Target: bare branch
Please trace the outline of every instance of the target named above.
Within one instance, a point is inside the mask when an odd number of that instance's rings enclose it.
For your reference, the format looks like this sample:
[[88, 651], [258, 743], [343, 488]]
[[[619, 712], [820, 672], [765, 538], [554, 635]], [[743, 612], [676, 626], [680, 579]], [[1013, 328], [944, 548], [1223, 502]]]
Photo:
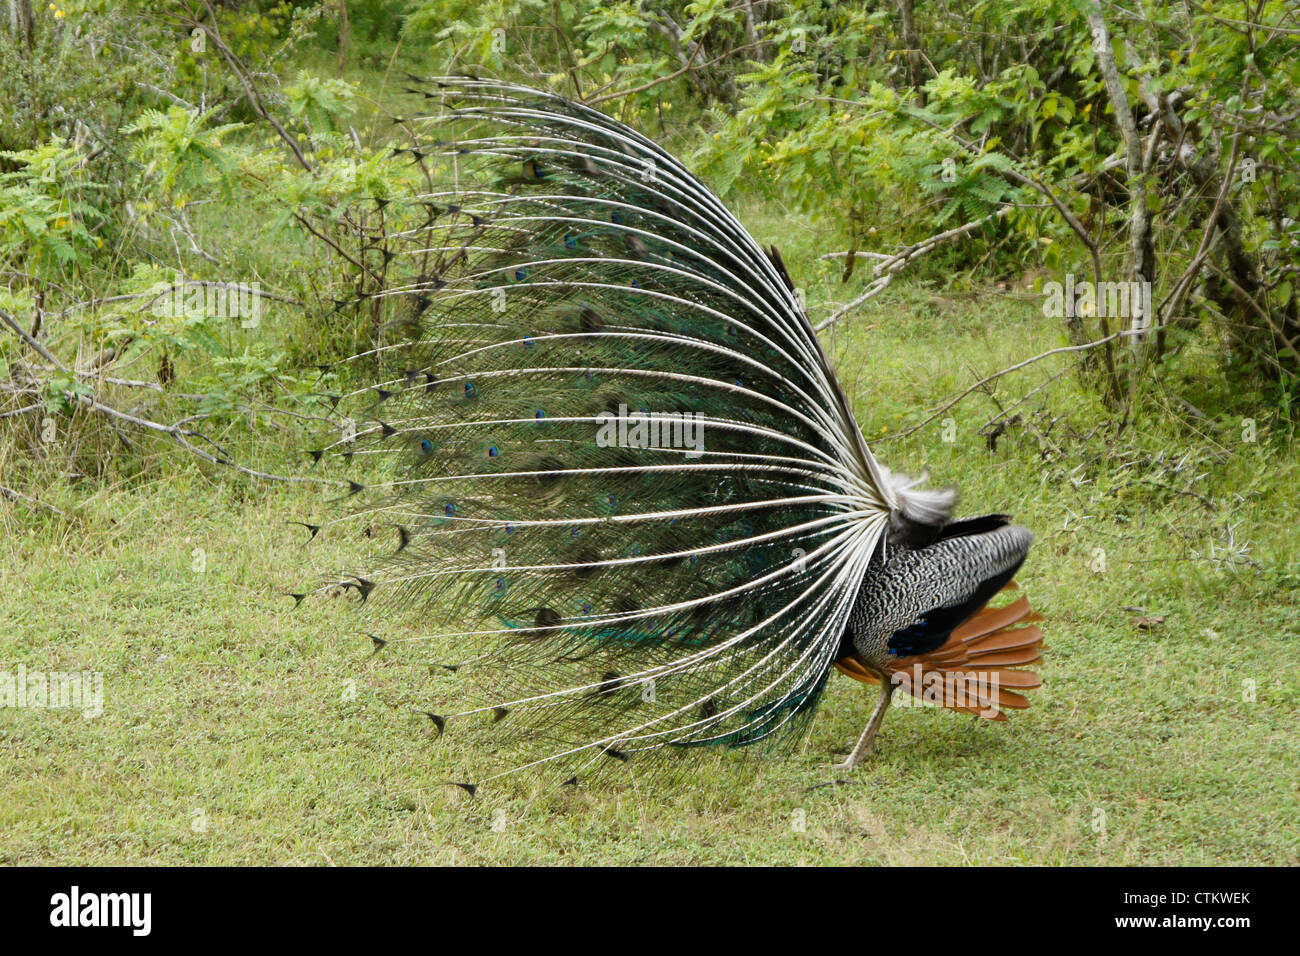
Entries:
[[212, 41], [228, 64], [243, 88], [250, 103], [254, 109], [261, 117], [269, 122], [283, 141], [288, 145], [299, 163], [307, 172], [311, 172], [312, 168], [297, 143], [265, 107], [251, 79], [247, 74], [241, 61], [222, 40], [217, 22], [217, 17], [209, 0], [202, 1], [211, 19], [211, 25], [203, 23], [198, 24]]
[[0, 485], [0, 496], [15, 500], [28, 505], [47, 509], [66, 519], [73, 518], [70, 514], [48, 503], [24, 494], [6, 486]]
[[[873, 280], [865, 292], [849, 303], [834, 312], [826, 319], [814, 327], [816, 331], [821, 331], [836, 323], [846, 314], [884, 290], [892, 280], [895, 274], [911, 262], [942, 244], [967, 235], [989, 222], [1007, 215], [1015, 207], [1007, 206], [997, 212], [922, 240], [891, 256], [887, 256], [872, 269]], [[838, 253], [830, 255], [844, 256], [848, 253]]]
[[1049, 350], [999, 371], [978, 381], [939, 407], [923, 421], [903, 431], [873, 441], [873, 443], [900, 438], [909, 435], [935, 420], [942, 414], [954, 406], [971, 393], [1002, 377], [1053, 355], [1083, 351], [1103, 345], [1123, 337], [1139, 334], [1131, 330], [1122, 330], [1100, 339], [1078, 345], [1064, 346]]

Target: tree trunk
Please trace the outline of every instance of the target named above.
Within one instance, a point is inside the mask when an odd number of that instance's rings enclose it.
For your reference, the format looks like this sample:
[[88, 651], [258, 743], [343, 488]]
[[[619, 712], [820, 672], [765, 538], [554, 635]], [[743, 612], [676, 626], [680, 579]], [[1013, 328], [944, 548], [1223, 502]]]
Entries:
[[[1087, 15], [1098, 65], [1124, 142], [1130, 205], [1130, 282], [1155, 284], [1156, 274], [1150, 215], [1146, 194], [1148, 166], [1154, 147], [1154, 136], [1151, 150], [1144, 152], [1140, 136], [1115, 61], [1109, 33], [1098, 0], [1092, 0]], [[1130, 330], [1143, 334], [1151, 323], [1151, 315], [1137, 315], [1135, 310], [1130, 319]], [[1133, 344], [1136, 348], [1145, 340], [1145, 334], [1133, 336]], [[1109, 324], [1101, 318], [1103, 335], [1109, 335]]]
[[903, 41], [906, 48], [906, 58], [908, 73], [908, 84], [915, 92], [918, 106], [924, 106], [925, 98], [921, 88], [924, 83], [919, 35], [916, 28], [914, 14], [914, 0], [899, 0], [900, 15]]
[[341, 79], [346, 61], [350, 44], [351, 32], [347, 0], [339, 0], [340, 22], [338, 37], [338, 51], [337, 74]]
[[33, 51], [35, 40], [35, 19], [30, 0], [9, 0], [11, 28], [15, 35], [22, 37], [29, 54]]

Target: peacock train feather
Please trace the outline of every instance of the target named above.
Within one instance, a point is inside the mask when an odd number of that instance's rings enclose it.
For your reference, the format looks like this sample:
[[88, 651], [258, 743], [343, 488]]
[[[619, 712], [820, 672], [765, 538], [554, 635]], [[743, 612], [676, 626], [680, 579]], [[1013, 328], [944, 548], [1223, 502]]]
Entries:
[[[587, 768], [709, 746], [733, 748], [798, 739], [835, 668], [886, 686], [895, 669], [937, 652], [953, 661], [953, 636], [1018, 569], [1029, 538], [1000, 516], [950, 524], [952, 490], [923, 490], [875, 461], [776, 249], [763, 250], [715, 196], [663, 148], [594, 109], [525, 87], [469, 77], [443, 77], [421, 90], [435, 109], [402, 121], [417, 137], [410, 154], [429, 172], [430, 190], [414, 198], [425, 220], [382, 237], [390, 279], [377, 297], [394, 317], [386, 343], [356, 360], [382, 369], [373, 383], [350, 394], [358, 428], [313, 456], [343, 455], [365, 474], [349, 480], [353, 510], [340, 523], [396, 526], [396, 552], [344, 579], [383, 624], [389, 607], [416, 613], [422, 633], [375, 636], [376, 646], [439, 634], [462, 653], [453, 678], [464, 700], [426, 710], [444, 742], [466, 721], [512, 730], [530, 751], [522, 765], [558, 763], [569, 778]], [[1036, 628], [1022, 628], [1019, 640], [1019, 664], [1037, 659]], [[975, 637], [1006, 641], [1002, 624]]]

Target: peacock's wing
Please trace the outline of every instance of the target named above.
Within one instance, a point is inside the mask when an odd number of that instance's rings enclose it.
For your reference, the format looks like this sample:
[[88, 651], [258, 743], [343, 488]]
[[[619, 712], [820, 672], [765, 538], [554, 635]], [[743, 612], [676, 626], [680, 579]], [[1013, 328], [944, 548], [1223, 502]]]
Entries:
[[429, 221], [389, 238], [386, 257], [408, 276], [382, 293], [402, 305], [404, 335], [380, 351], [392, 373], [358, 397], [372, 406], [358, 443], [345, 446], [385, 476], [360, 490], [356, 516], [398, 524], [402, 548], [381, 566], [356, 576], [361, 594], [419, 608], [432, 629], [454, 635], [473, 654], [488, 645], [484, 676], [471, 681], [484, 697], [436, 716], [439, 726], [481, 711], [546, 743], [537, 761], [572, 757], [571, 763], [710, 744], [736, 747], [773, 739], [797, 727], [814, 710], [832, 665], [860, 582], [900, 496], [868, 450], [778, 255], [765, 253], [715, 196], [662, 148], [598, 111], [541, 92], [493, 81], [450, 77], [430, 81], [434, 113], [405, 120], [426, 141], [415, 152], [437, 186], [421, 197]]

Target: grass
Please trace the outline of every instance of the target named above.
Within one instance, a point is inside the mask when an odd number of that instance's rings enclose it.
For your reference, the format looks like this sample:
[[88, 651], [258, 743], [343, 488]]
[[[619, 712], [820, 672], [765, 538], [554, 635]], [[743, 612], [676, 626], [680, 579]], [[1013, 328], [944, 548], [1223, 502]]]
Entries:
[[[9, 506], [0, 513], [0, 669], [102, 671], [104, 714], [0, 707], [0, 863], [414, 864], [418, 863], [1294, 864], [1300, 856], [1296, 786], [1300, 602], [1295, 558], [1300, 458], [1277, 422], [1260, 418], [1257, 442], [1243, 442], [1235, 409], [1195, 419], [1160, 390], [1120, 438], [1086, 438], [1102, 411], [1054, 359], [970, 398], [915, 435], [892, 439], [926, 409], [992, 371], [1061, 343], [1034, 298], [942, 292], [902, 282], [826, 338], [868, 436], [893, 467], [931, 467], [937, 480], [961, 486], [964, 513], [1010, 509], [1038, 535], [1021, 580], [1046, 621], [1049, 650], [1032, 708], [1001, 725], [915, 708], [890, 713], [874, 760], [848, 778], [829, 769], [865, 723], [875, 692], [836, 677], [801, 751], [762, 763], [709, 755], [674, 784], [630, 775], [614, 785], [553, 793], [522, 779], [469, 797], [444, 781], [459, 778], [458, 738], [433, 741], [426, 719], [393, 702], [418, 697], [428, 680], [420, 646], [374, 656], [349, 609], [322, 598], [295, 610], [283, 594], [346, 560], [348, 543], [326, 539], [303, 548], [303, 532], [282, 522], [328, 509], [314, 491], [253, 483], [173, 457], [155, 462], [146, 478], [43, 488], [42, 499], [77, 516], [74, 523]], [[818, 258], [827, 229], [755, 201], [741, 215], [761, 238], [779, 241], [795, 275], [805, 278], [814, 313], [852, 294]], [[1224, 392], [1207, 357], [1190, 347], [1169, 365], [1173, 385]], [[992, 452], [979, 429], [1003, 405], [1044, 385]], [[1249, 551], [1223, 560], [1228, 530]], [[1141, 629], [1135, 617], [1163, 618]]]

